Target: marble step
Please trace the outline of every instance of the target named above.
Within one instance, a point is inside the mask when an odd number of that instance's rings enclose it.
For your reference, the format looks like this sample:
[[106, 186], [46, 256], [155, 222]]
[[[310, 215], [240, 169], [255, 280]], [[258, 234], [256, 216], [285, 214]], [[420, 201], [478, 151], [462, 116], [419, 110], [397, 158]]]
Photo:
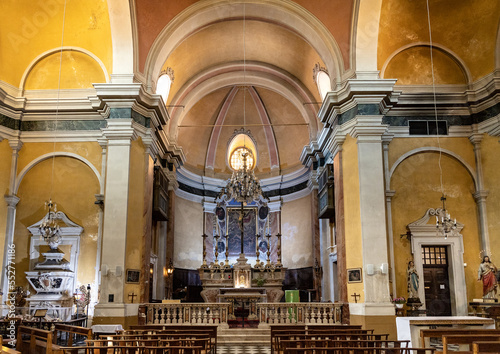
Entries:
[[218, 344], [229, 344], [233, 343], [236, 344], [240, 343], [251, 344], [263, 344], [267, 345], [270, 344], [270, 329], [244, 329], [239, 328], [235, 329], [229, 329], [219, 330], [218, 334], [217, 339]]

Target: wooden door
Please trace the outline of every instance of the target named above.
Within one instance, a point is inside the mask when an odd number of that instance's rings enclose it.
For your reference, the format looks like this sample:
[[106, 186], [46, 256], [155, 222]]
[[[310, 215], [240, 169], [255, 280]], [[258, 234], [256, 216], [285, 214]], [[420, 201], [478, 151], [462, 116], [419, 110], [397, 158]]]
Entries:
[[423, 246], [422, 249], [424, 278], [425, 300], [426, 308], [428, 316], [451, 316], [451, 301], [449, 281], [448, 267], [447, 246]]

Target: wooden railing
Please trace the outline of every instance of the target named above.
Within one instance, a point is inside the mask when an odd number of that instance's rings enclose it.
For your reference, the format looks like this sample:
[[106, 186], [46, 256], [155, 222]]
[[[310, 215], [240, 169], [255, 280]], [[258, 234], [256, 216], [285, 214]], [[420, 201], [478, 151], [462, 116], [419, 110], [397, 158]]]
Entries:
[[[177, 324], [192, 325], [215, 324], [227, 326], [230, 303], [171, 303], [167, 304], [155, 303], [149, 303], [139, 305], [139, 325], [154, 324]], [[339, 303], [256, 303], [259, 323], [259, 327], [266, 327], [273, 324], [345, 324], [345, 304]]]

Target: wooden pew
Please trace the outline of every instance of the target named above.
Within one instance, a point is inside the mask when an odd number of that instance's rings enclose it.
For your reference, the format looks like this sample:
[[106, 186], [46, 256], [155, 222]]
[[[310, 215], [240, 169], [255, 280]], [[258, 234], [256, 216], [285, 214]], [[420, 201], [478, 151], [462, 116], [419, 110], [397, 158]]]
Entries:
[[472, 345], [472, 348], [473, 354], [490, 353], [500, 353], [500, 342], [496, 341], [474, 341]]
[[459, 335], [452, 334], [452, 335], [447, 334], [442, 336], [443, 346], [443, 354], [452, 353], [457, 353], [448, 351], [448, 344], [468, 345], [469, 349], [468, 353], [470, 353], [473, 342], [478, 341], [496, 341], [500, 343], [500, 334], [487, 334]]
[[[75, 338], [78, 336], [85, 337], [85, 339], [92, 339], [92, 330], [89, 328], [64, 324], [60, 324], [56, 323], [55, 325], [53, 341], [54, 341], [54, 344], [64, 345], [65, 346], [70, 347], [74, 346]], [[62, 343], [63, 337], [66, 337], [64, 343]]]
[[155, 324], [151, 325], [134, 325], [130, 326], [130, 329], [124, 332], [141, 331], [161, 331], [171, 333], [175, 332], [186, 333], [196, 332], [197, 333], [206, 333], [211, 339], [214, 352], [216, 352], [217, 348], [217, 335], [218, 325], [178, 325], [174, 324], [164, 325]]
[[[24, 354], [34, 354], [38, 352], [41, 348], [44, 348], [46, 354], [51, 354], [62, 353], [60, 346], [53, 344], [53, 333], [49, 331], [33, 328], [23, 326], [19, 326], [17, 336], [16, 349]], [[27, 342], [22, 339], [26, 337], [28, 337]]]
[[311, 347], [307, 348], [287, 348], [284, 354], [333, 354], [331, 353], [340, 354], [433, 354], [436, 350], [433, 348], [389, 348], [367, 347], [358, 348], [348, 347], [337, 347], [333, 348], [329, 347]]

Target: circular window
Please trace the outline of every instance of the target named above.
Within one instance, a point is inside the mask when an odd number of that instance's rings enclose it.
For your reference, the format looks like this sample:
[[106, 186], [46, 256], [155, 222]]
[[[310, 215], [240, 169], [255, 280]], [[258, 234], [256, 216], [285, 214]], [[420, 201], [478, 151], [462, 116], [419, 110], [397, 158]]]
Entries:
[[239, 170], [243, 168], [244, 162], [244, 158], [246, 155], [246, 167], [249, 171], [250, 170], [254, 168], [254, 159], [253, 155], [251, 151], [245, 147], [239, 147], [232, 152], [230, 159], [230, 164], [232, 169], [235, 170]]

